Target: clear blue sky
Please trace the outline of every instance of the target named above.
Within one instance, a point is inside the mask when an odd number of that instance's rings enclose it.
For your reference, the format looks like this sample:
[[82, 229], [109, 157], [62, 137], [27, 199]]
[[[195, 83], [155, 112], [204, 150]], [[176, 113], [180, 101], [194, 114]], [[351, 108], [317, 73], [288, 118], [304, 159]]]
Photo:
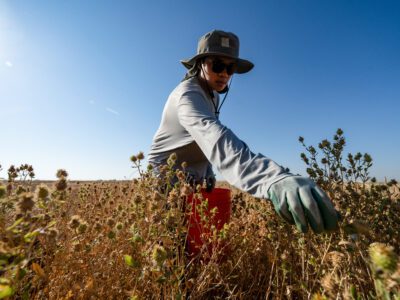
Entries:
[[324, 138], [331, 138], [338, 127], [343, 129], [348, 142], [347, 152], [369, 152], [375, 161], [371, 173], [379, 179], [400, 177], [400, 100], [400, 1], [323, 1], [107, 1], [36, 1], [0, 0], [0, 163], [3, 167], [0, 177], [6, 177], [6, 169], [12, 164], [30, 163], [34, 166], [38, 179], [54, 179], [56, 170], [64, 167], [73, 179], [114, 179], [133, 178], [136, 174], [130, 167], [129, 157], [140, 151], [148, 153], [167, 96], [183, 77], [185, 70], [178, 60], [195, 55], [198, 38], [214, 28], [235, 32], [241, 39], [241, 56], [254, 62], [255, 68], [248, 74], [234, 76], [231, 90], [221, 112], [221, 121], [249, 145], [253, 152], [260, 152], [297, 173], [305, 174], [305, 164], [299, 159], [302, 149], [297, 136], [304, 136], [307, 143], [315, 145]]

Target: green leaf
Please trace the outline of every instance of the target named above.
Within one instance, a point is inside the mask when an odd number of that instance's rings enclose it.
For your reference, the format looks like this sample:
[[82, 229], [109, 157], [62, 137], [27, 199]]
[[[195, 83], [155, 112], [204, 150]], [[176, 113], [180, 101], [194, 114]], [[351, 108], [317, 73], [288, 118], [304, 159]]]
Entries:
[[20, 218], [14, 222], [15, 223], [6, 229], [7, 231], [11, 231], [12, 230], [22, 222], [23, 222], [24, 218], [22, 218], [24, 217]]
[[138, 243], [142, 243], [144, 241], [140, 234], [136, 233], [137, 234], [134, 234], [132, 238], [130, 240], [133, 244]]
[[157, 278], [156, 282], [162, 284], [166, 282], [167, 280], [167, 278], [165, 276], [161, 276]]
[[54, 220], [50, 222], [46, 227], [46, 229], [47, 229], [55, 225], [56, 223], [57, 225], [57, 221]]
[[129, 255], [124, 255], [124, 260], [127, 265], [131, 267], [133, 266], [133, 258]]
[[8, 285], [1, 285], [0, 283], [0, 299], [1, 299], [12, 296], [14, 293], [14, 291], [12, 287]]
[[28, 243], [32, 242], [33, 238], [37, 236], [39, 233], [39, 231], [35, 230], [35, 231], [27, 233], [24, 237], [24, 241]]
[[18, 270], [17, 275], [17, 279], [20, 280], [27, 274], [27, 270], [23, 268], [22, 268]]
[[129, 255], [124, 255], [124, 258], [125, 262], [129, 267], [136, 268], [140, 267], [140, 265], [139, 261], [136, 260]]
[[0, 284], [6, 285], [10, 284], [10, 280], [7, 278], [1, 277], [0, 280]]

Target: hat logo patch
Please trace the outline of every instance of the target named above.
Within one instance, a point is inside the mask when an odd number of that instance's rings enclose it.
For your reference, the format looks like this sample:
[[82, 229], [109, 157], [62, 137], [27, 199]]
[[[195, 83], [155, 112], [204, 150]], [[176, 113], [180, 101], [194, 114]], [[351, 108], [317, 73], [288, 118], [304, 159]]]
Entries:
[[230, 47], [229, 38], [227, 37], [221, 37], [221, 46], [224, 47], [228, 47], [228, 48]]

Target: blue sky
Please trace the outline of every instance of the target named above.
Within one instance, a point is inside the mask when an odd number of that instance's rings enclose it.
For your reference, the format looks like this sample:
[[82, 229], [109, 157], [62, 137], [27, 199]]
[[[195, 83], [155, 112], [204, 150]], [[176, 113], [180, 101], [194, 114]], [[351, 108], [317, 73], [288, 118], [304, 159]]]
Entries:
[[137, 175], [131, 167], [129, 157], [140, 151], [148, 153], [166, 98], [186, 72], [178, 60], [195, 55], [198, 38], [214, 28], [235, 32], [241, 40], [241, 57], [251, 60], [256, 66], [250, 73], [234, 76], [230, 92], [221, 112], [220, 120], [249, 145], [253, 152], [260, 152], [297, 173], [305, 174], [305, 165], [300, 159], [302, 148], [298, 141], [300, 135], [305, 137], [306, 143], [315, 145], [324, 138], [331, 138], [338, 127], [343, 129], [348, 142], [346, 152], [368, 152], [375, 161], [371, 173], [379, 179], [400, 177], [399, 135], [400, 65], [400, 2], [395, 1], [200, 1], [24, 1], [0, 0], [0, 129], [0, 163], [3, 167], [0, 177], [6, 177], [6, 169], [12, 164], [30, 163], [34, 166], [38, 179], [54, 179], [56, 170], [64, 167], [73, 179], [118, 179], [131, 178]]

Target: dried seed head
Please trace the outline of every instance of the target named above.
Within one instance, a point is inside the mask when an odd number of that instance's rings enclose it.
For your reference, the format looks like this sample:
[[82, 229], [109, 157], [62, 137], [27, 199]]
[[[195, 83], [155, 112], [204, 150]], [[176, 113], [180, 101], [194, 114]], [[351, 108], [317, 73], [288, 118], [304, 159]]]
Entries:
[[118, 222], [115, 227], [117, 230], [122, 230], [123, 228], [123, 224], [120, 222]]
[[75, 229], [79, 226], [82, 221], [78, 215], [73, 215], [70, 220], [69, 224], [70, 228]]
[[176, 175], [179, 180], [181, 181], [185, 181], [186, 177], [184, 172], [181, 170], [179, 170]]
[[59, 169], [58, 171], [57, 169], [56, 177], [59, 178], [59, 179], [68, 177], [68, 175], [67, 171], [63, 169]]
[[172, 189], [168, 196], [168, 202], [173, 203], [177, 203], [177, 202], [179, 199], [179, 195], [176, 189], [174, 189], [176, 188]]
[[158, 264], [156, 265], [162, 265], [163, 263], [167, 258], [167, 251], [164, 249], [165, 248], [159, 245], [156, 245], [153, 250], [152, 255], [153, 260]]
[[132, 236], [131, 241], [133, 243], [143, 243], [144, 241], [143, 237], [138, 233], [136, 233]]
[[50, 194], [49, 190], [47, 186], [43, 184], [40, 184], [36, 189], [36, 196], [37, 198], [42, 200], [46, 199], [49, 195]]
[[49, 238], [53, 239], [57, 239], [55, 238], [59, 235], [59, 231], [57, 229], [53, 228], [51, 228], [48, 233]]
[[177, 159], [177, 155], [175, 152], [173, 153], [169, 156], [170, 159], [176, 161]]
[[139, 152], [137, 155], [137, 159], [139, 160], [143, 160], [144, 159], [144, 155], [143, 152]]
[[181, 189], [181, 196], [188, 196], [192, 194], [193, 192], [193, 190], [189, 184], [185, 184]]
[[329, 295], [333, 295], [337, 290], [339, 286], [338, 284], [340, 280], [339, 279], [337, 275], [335, 274], [328, 273], [323, 277], [321, 281], [321, 285], [324, 289], [327, 294]]
[[186, 169], [188, 165], [186, 161], [182, 162], [181, 165], [182, 169]]
[[166, 224], [167, 228], [175, 228], [177, 224], [177, 220], [175, 216], [174, 215], [168, 214], [167, 218], [166, 219]]
[[101, 223], [97, 222], [94, 227], [95, 230], [97, 231], [101, 230], [102, 226]]
[[332, 275], [329, 273], [322, 278], [321, 283], [322, 287], [327, 291], [332, 291], [334, 288], [335, 287], [332, 279]]
[[390, 274], [396, 270], [398, 257], [397, 257], [392, 246], [389, 246], [382, 243], [372, 243], [369, 248], [369, 255], [374, 268], [377, 271], [382, 271], [386, 272]]
[[82, 234], [87, 231], [88, 226], [87, 222], [81, 222], [78, 227], [78, 231], [81, 235]]
[[116, 233], [113, 231], [109, 231], [107, 235], [109, 237], [107, 238], [114, 239], [116, 237]]
[[27, 192], [27, 191], [23, 186], [19, 185], [18, 187], [17, 185], [16, 193], [17, 195], [21, 195], [23, 193]]
[[154, 201], [158, 201], [157, 202], [161, 200], [162, 198], [161, 194], [157, 191], [154, 192], [152, 197]]
[[176, 153], [172, 153], [167, 160], [167, 163], [169, 167], [173, 167], [175, 165], [177, 158], [177, 157]]
[[79, 252], [83, 249], [82, 248], [81, 244], [77, 243], [78, 244], [74, 244], [73, 249], [75, 252]]
[[66, 178], [61, 178], [56, 182], [55, 186], [57, 190], [58, 191], [62, 191], [66, 190], [67, 186], [67, 182]]
[[107, 221], [107, 225], [111, 227], [113, 227], [115, 223], [114, 219], [112, 218], [108, 218]]
[[142, 199], [140, 195], [136, 195], [134, 198], [134, 203], [137, 204], [141, 203]]
[[159, 209], [159, 203], [157, 202], [150, 202], [150, 210], [153, 211], [157, 211], [155, 210]]
[[20, 195], [20, 199], [18, 203], [18, 206], [21, 212], [26, 212], [30, 210], [34, 207], [35, 202], [33, 200], [33, 194], [31, 193], [23, 193]]
[[345, 255], [343, 253], [336, 251], [332, 251], [330, 252], [329, 252], [327, 256], [328, 256], [329, 261], [331, 262], [333, 266], [339, 266], [344, 260], [345, 259]]
[[155, 224], [161, 221], [162, 220], [162, 216], [158, 213], [159, 214], [154, 214], [151, 219], [152, 224]]

